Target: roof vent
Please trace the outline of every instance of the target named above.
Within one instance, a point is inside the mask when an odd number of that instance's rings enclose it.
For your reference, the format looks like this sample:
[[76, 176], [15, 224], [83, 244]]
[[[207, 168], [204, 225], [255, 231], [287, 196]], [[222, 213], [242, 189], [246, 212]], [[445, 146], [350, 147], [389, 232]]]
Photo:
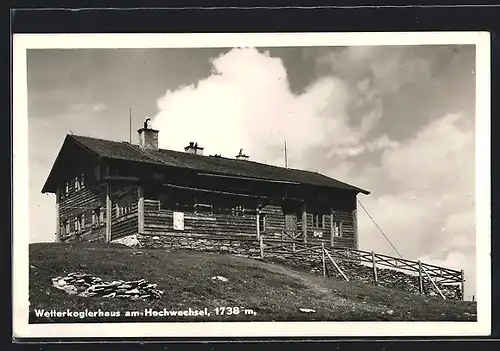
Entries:
[[244, 154], [243, 149], [240, 149], [238, 156], [237, 154], [236, 157], [237, 159], [248, 160], [249, 156]]
[[196, 154], [200, 155], [203, 155], [203, 147], [198, 146], [198, 143], [191, 142], [183, 149], [188, 153]]

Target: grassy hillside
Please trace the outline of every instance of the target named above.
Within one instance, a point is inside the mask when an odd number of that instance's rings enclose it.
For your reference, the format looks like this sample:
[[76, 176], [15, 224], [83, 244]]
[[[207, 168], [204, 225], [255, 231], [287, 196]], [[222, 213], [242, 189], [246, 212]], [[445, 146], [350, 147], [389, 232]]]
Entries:
[[[445, 301], [439, 298], [423, 297], [355, 281], [347, 282], [334, 280], [284, 266], [236, 256], [188, 251], [138, 250], [115, 244], [81, 244], [39, 243], [30, 245], [30, 323], [68, 322], [125, 321], [131, 322], [139, 320], [150, 321], [304, 321], [313, 320], [332, 321], [403, 320], [408, 321], [449, 320], [476, 321], [476, 304], [471, 302]], [[165, 292], [160, 298], [149, 301], [99, 297], [81, 297], [69, 294], [52, 286], [51, 278], [65, 275], [72, 272], [88, 273], [101, 278], [105, 281], [145, 279]], [[211, 312], [210, 317], [124, 317], [125, 311], [143, 311], [150, 308], [157, 310], [169, 310], [206, 309]], [[120, 317], [78, 318], [36, 317], [33, 309], [84, 311], [120, 311]], [[239, 315], [228, 315], [217, 307], [240, 307]], [[227, 281], [212, 279], [215, 275], [225, 277]], [[308, 313], [301, 312], [300, 308], [313, 309]]]

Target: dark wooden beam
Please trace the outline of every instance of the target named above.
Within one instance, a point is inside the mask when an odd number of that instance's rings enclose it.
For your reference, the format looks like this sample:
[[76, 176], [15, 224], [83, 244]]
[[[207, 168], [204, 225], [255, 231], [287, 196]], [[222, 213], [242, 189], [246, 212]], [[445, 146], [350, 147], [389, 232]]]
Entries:
[[335, 210], [331, 209], [330, 218], [330, 233], [331, 247], [334, 247], [335, 243], [334, 245], [335, 240], [334, 233], [334, 211]]
[[56, 237], [55, 239], [57, 243], [61, 241], [61, 237], [60, 218], [60, 210], [59, 205], [60, 193], [60, 189], [59, 186], [56, 190], [56, 203], [55, 207], [56, 213], [56, 234], [55, 232]]
[[297, 185], [302, 183], [297, 182], [281, 180], [276, 180], [260, 178], [256, 178], [240, 176], [233, 176], [217, 174], [205, 173], [199, 173], [197, 174], [201, 176], [216, 177], [225, 178], [236, 179], [245, 180], [256, 181], [272, 183], [292, 184], [296, 184]]
[[129, 181], [139, 181], [139, 179], [138, 177], [130, 176], [114, 176], [106, 175], [108, 176], [104, 176], [104, 180], [112, 180]]
[[357, 211], [355, 208], [352, 212], [353, 224], [353, 229], [354, 243], [355, 249], [359, 249], [358, 229]]
[[214, 193], [228, 195], [238, 196], [245, 197], [249, 197], [259, 199], [267, 199], [267, 197], [255, 195], [240, 193], [231, 192], [214, 190], [183, 186], [174, 184], [172, 184], [166, 183], [162, 185], [165, 187], [169, 187], [187, 190], [203, 192]]

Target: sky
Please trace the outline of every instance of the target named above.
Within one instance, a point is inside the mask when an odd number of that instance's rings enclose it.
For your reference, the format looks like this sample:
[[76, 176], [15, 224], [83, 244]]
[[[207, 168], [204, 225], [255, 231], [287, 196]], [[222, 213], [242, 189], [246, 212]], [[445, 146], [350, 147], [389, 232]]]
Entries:
[[[241, 147], [253, 161], [284, 166], [284, 142], [287, 142], [288, 167], [316, 171], [368, 190], [371, 194], [357, 196], [371, 216], [403, 257], [465, 270], [467, 298], [475, 293], [475, 210], [474, 201], [475, 47], [471, 45], [419, 46], [230, 48], [190, 49], [29, 49], [27, 55], [28, 83], [30, 242], [53, 241], [55, 229], [55, 195], [40, 192], [66, 134], [72, 133], [114, 140], [129, 140], [129, 112], [131, 108], [133, 123], [133, 142], [137, 142], [136, 131], [147, 117], [152, 118], [152, 126], [159, 130], [159, 147], [180, 150], [192, 140], [205, 148], [205, 153], [234, 157]], [[396, 252], [364, 211], [358, 208], [360, 248], [396, 256]]]

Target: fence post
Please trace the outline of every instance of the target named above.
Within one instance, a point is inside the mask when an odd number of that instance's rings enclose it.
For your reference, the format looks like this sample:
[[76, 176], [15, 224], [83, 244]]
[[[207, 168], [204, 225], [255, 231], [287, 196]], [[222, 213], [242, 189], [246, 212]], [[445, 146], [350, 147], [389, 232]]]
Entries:
[[303, 242], [306, 243], [307, 243], [307, 217], [306, 206], [305, 201], [302, 206], [302, 228]]
[[424, 293], [423, 288], [423, 281], [422, 268], [422, 264], [420, 260], [418, 262], [419, 280], [419, 290], [420, 294], [422, 294]]
[[264, 258], [264, 252], [263, 241], [263, 237], [261, 236], [259, 240], [260, 252], [260, 257], [263, 258]]
[[461, 289], [462, 297], [462, 301], [465, 301], [465, 297], [464, 290], [465, 284], [464, 284], [465, 282], [464, 271], [462, 268], [461, 273]]
[[260, 240], [261, 235], [260, 234], [260, 211], [258, 207], [257, 206], [256, 217], [256, 230], [257, 240]]
[[326, 274], [326, 269], [325, 252], [325, 247], [324, 242], [321, 243], [322, 251], [322, 265], [323, 275], [325, 278]]
[[376, 261], [375, 254], [373, 250], [371, 253], [372, 258], [373, 270], [373, 272], [375, 285], [378, 285], [378, 277]]

